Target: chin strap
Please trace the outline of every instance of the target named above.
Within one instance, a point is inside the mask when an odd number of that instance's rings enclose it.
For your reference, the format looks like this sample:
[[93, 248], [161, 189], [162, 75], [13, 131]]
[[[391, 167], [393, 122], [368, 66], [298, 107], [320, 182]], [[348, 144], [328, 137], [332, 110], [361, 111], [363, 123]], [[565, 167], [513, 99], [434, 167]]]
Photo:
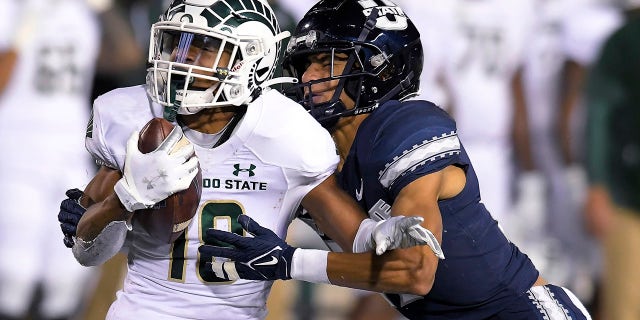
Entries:
[[404, 90], [408, 89], [412, 84], [411, 81], [414, 76], [414, 71], [411, 71], [402, 81], [381, 98], [378, 100], [378, 104], [383, 103], [391, 99], [391, 98]]

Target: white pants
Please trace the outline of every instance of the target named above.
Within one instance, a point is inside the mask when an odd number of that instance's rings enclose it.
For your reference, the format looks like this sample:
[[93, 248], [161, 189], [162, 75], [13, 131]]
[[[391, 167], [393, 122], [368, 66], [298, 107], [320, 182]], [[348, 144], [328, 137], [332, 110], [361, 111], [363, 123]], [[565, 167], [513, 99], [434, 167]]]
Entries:
[[26, 313], [38, 283], [43, 287], [43, 298], [40, 308], [40, 314], [49, 318], [69, 316], [77, 309], [85, 292], [93, 288], [89, 278], [93, 273], [93, 269], [81, 266], [72, 255], [71, 250], [65, 247], [62, 241], [63, 236], [57, 219], [60, 203], [65, 197], [65, 190], [74, 187], [83, 188], [92, 172], [85, 171], [77, 164], [71, 169], [47, 161], [45, 156], [38, 161], [30, 161], [31, 166], [24, 166], [0, 162], [0, 235], [0, 252], [2, 256], [0, 260], [0, 312], [11, 316], [20, 317]]

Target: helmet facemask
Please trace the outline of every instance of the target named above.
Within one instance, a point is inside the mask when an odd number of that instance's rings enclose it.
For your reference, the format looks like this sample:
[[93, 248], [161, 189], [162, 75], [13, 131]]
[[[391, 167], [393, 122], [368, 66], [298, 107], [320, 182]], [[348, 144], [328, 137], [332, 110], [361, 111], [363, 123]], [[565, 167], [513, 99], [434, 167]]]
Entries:
[[[150, 43], [147, 88], [149, 96], [156, 102], [165, 107], [165, 119], [174, 120], [176, 114], [194, 114], [205, 108], [246, 105], [256, 98], [272, 77], [278, 57], [279, 42], [288, 36], [288, 32], [281, 33], [271, 9], [265, 4], [246, 8], [243, 2], [235, 0], [210, 0], [210, 6], [192, 5], [190, 1], [175, 1], [159, 21], [152, 26], [152, 38]], [[225, 8], [223, 20], [214, 20], [211, 16], [220, 16], [221, 8]], [[251, 0], [257, 3], [267, 2], [260, 0]], [[229, 11], [228, 7], [232, 7], [237, 11]]]
[[[287, 52], [291, 52], [284, 61], [285, 70], [290, 72], [292, 76], [300, 80], [310, 63], [310, 59], [315, 56], [326, 54], [327, 62], [331, 67], [327, 77], [307, 81], [291, 87], [287, 93], [306, 108], [314, 118], [320, 122], [326, 129], [334, 126], [340, 117], [355, 115], [371, 111], [374, 107], [360, 107], [362, 95], [366, 95], [367, 90], [377, 90], [373, 88], [367, 88], [363, 86], [367, 79], [379, 77], [383, 73], [387, 66], [381, 63], [374, 66], [366, 60], [371, 60], [373, 56], [380, 57], [385, 57], [384, 53], [374, 46], [366, 43], [333, 41], [322, 42], [304, 40], [306, 36], [290, 40]], [[338, 81], [331, 99], [327, 101], [314, 102], [314, 86], [328, 81]], [[356, 106], [347, 108], [341, 98], [343, 92]], [[334, 68], [338, 59], [344, 61], [344, 69], [340, 72]], [[311, 32], [313, 38], [321, 32]]]
[[230, 71], [240, 61], [237, 43], [231, 43], [227, 39], [176, 30], [171, 27], [154, 26], [157, 37], [157, 46], [153, 51], [158, 53], [158, 59], [152, 59], [153, 64], [148, 73], [151, 91], [159, 103], [165, 106], [175, 108], [176, 113], [185, 114], [193, 114], [205, 108], [217, 105], [221, 103], [228, 105], [228, 100], [224, 88], [240, 87], [239, 75], [230, 76]]

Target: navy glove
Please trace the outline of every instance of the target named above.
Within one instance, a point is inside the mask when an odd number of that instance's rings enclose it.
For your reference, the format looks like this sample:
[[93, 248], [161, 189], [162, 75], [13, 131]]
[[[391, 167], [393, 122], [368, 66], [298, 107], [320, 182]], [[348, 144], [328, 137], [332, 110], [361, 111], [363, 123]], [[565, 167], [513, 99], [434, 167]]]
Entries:
[[77, 225], [80, 219], [86, 210], [79, 204], [79, 200], [84, 194], [80, 189], [71, 189], [66, 191], [66, 195], [68, 198], [62, 201], [60, 207], [60, 211], [58, 215], [58, 219], [62, 231], [64, 235], [63, 241], [66, 247], [71, 248], [74, 246], [74, 242], [73, 238], [76, 234]]
[[[255, 237], [245, 237], [229, 232], [213, 229], [207, 229], [205, 240], [205, 244], [199, 247], [200, 256], [206, 263], [206, 270], [214, 273], [217, 277], [229, 280], [243, 279], [252, 280], [273, 280], [280, 279], [284, 280], [291, 279], [291, 266], [293, 253], [297, 248], [290, 246], [272, 231], [263, 227], [246, 215], [239, 215], [238, 221], [246, 231]], [[222, 247], [214, 245], [218, 240], [231, 245], [233, 247]], [[230, 259], [233, 261], [214, 261], [214, 257], [221, 257]]]

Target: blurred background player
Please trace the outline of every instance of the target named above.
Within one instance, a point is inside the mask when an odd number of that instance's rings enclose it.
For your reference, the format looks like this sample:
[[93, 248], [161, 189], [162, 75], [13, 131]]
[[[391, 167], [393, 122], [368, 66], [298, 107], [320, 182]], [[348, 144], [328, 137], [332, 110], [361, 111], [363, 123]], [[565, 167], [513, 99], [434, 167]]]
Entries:
[[[520, 215], [513, 207], [526, 202], [541, 205], [545, 200], [537, 189], [537, 175], [531, 156], [527, 126], [526, 102], [523, 98], [521, 72], [524, 49], [533, 26], [532, 15], [534, 6], [533, 1], [482, 0], [478, 1], [459, 0], [438, 3], [446, 7], [441, 11], [446, 15], [443, 20], [444, 40], [451, 43], [443, 61], [444, 84], [449, 97], [447, 108], [456, 120], [459, 131], [471, 158], [474, 162], [481, 186], [481, 199], [509, 237], [519, 244], [517, 230]], [[526, 173], [523, 187], [530, 189], [517, 195], [520, 204], [514, 204], [510, 196], [515, 177], [512, 173], [516, 170]], [[536, 220], [537, 216], [527, 216], [527, 221]]]
[[294, 28], [297, 23], [305, 14], [310, 8], [318, 2], [317, 0], [274, 0], [277, 2], [289, 12], [295, 18]]
[[626, 19], [623, 25], [608, 38], [598, 58], [589, 73], [586, 90], [587, 118], [587, 159], [589, 179], [589, 187], [586, 216], [589, 229], [602, 244], [604, 260], [602, 284], [602, 319], [611, 320], [631, 320], [640, 319], [640, 251], [640, 166], [640, 0], [629, 0], [620, 2], [626, 12]]
[[66, 185], [84, 185], [96, 170], [84, 150], [83, 135], [89, 116], [89, 96], [99, 44], [99, 27], [96, 18], [82, 0], [39, 1], [35, 0], [15, 1], [4, 1], [0, 15], [0, 140], [3, 157], [0, 161], [0, 201], [5, 204], [0, 211], [0, 252], [3, 258], [0, 264], [0, 319], [25, 319], [32, 316], [41, 319], [67, 319], [75, 315], [86, 295], [94, 286], [89, 276], [95, 273], [93, 269], [79, 266], [70, 251], [60, 244], [58, 227], [50, 213], [58, 207]]
[[524, 56], [523, 75], [524, 90], [527, 106], [533, 159], [543, 178], [543, 191], [548, 201], [540, 209], [539, 219], [532, 221], [522, 214], [518, 232], [523, 240], [520, 244], [550, 280], [568, 286], [581, 298], [589, 304], [593, 303], [599, 269], [598, 246], [585, 231], [582, 216], [586, 185], [581, 154], [583, 139], [577, 139], [583, 126], [581, 102], [582, 82], [586, 68], [592, 63], [604, 39], [620, 22], [619, 11], [609, 4], [591, 0], [537, 0], [532, 32], [529, 36]]
[[444, 87], [444, 76], [443, 71], [445, 58], [448, 53], [447, 36], [444, 27], [449, 23], [446, 19], [450, 18], [447, 14], [448, 6], [443, 4], [443, 0], [426, 0], [420, 1], [404, 0], [394, 1], [408, 14], [413, 17], [421, 17], [413, 21], [418, 30], [420, 31], [424, 57], [424, 68], [420, 78], [420, 87], [417, 98], [427, 100], [444, 107], [448, 106], [447, 93]]

